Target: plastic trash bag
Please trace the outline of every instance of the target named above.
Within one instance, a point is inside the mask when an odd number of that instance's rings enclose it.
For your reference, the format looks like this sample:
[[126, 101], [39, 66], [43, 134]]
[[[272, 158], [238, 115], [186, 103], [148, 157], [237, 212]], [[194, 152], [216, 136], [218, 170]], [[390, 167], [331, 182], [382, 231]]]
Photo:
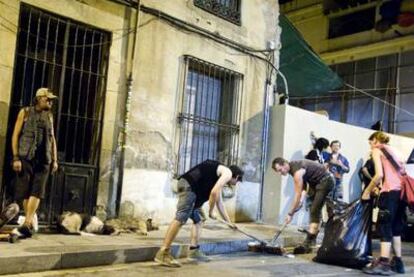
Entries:
[[329, 218], [325, 228], [325, 233], [322, 244], [317, 253], [317, 255], [313, 260], [317, 262], [360, 269], [370, 262], [371, 248], [370, 235], [372, 212], [371, 202], [366, 201], [357, 200], [349, 204], [327, 200], [327, 206]]

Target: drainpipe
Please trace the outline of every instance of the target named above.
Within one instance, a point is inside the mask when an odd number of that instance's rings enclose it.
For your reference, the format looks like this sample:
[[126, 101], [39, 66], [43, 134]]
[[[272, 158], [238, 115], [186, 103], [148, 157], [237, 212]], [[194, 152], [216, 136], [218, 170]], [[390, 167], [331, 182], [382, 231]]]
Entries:
[[266, 85], [264, 99], [263, 117], [262, 140], [261, 158], [260, 163], [260, 190], [259, 194], [260, 196], [259, 203], [259, 207], [257, 217], [257, 221], [263, 221], [263, 212], [264, 190], [264, 181], [267, 162], [268, 143], [269, 131], [270, 109], [270, 103], [271, 91], [272, 84], [271, 86], [271, 81], [268, 77], [266, 80]]
[[119, 134], [118, 144], [117, 148], [120, 150], [119, 169], [119, 176], [117, 184], [116, 209], [116, 216], [118, 216], [120, 211], [121, 198], [122, 194], [123, 179], [124, 175], [125, 152], [125, 148], [126, 144], [129, 124], [130, 115], [131, 97], [132, 95], [133, 73], [135, 52], [137, 36], [137, 32], [139, 27], [140, 1], [138, 1], [137, 8], [134, 7], [136, 11], [136, 16], [134, 26], [134, 33], [132, 37], [132, 45], [130, 49], [130, 53], [127, 59], [127, 65], [129, 65], [126, 83], [126, 87], [125, 104], [124, 118], [123, 123], [122, 130]]

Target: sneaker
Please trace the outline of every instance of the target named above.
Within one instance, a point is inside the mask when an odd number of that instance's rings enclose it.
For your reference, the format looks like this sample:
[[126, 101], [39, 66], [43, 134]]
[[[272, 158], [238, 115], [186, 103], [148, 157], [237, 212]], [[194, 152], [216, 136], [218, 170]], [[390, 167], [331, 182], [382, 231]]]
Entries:
[[371, 275], [376, 275], [389, 276], [393, 274], [393, 273], [389, 264], [387, 263], [382, 262], [378, 259], [376, 260], [375, 260], [364, 268], [362, 270], [363, 273]]
[[208, 262], [212, 260], [206, 255], [198, 248], [196, 249], [190, 249], [189, 252], [188, 259], [190, 260], [202, 262]]
[[391, 269], [392, 271], [397, 273], [404, 274], [405, 272], [405, 270], [403, 262], [401, 258], [402, 257], [398, 257], [394, 256], [390, 263]]
[[160, 249], [156, 254], [154, 260], [156, 262], [161, 265], [167, 266], [170, 267], [181, 267], [181, 264], [171, 255], [169, 250], [164, 250]]

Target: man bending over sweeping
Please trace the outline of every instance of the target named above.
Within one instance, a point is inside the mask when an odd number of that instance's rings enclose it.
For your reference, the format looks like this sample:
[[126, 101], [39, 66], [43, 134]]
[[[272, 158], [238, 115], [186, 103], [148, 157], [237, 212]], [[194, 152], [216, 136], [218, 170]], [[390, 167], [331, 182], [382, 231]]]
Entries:
[[306, 238], [302, 245], [295, 248], [295, 254], [310, 253], [311, 251], [311, 247], [316, 244], [316, 239], [319, 229], [322, 208], [329, 193], [333, 189], [335, 182], [333, 177], [327, 170], [325, 166], [315, 161], [307, 160], [298, 160], [289, 162], [283, 158], [278, 157], [273, 160], [272, 165], [274, 171], [284, 176], [290, 174], [294, 180], [294, 186], [295, 196], [291, 207], [285, 219], [286, 224], [289, 224], [292, 220], [294, 213], [301, 207], [301, 196], [304, 183], [310, 184], [309, 185], [308, 195], [312, 203], [310, 210], [310, 223]]
[[191, 241], [189, 255], [189, 259], [193, 260], [206, 262], [210, 260], [205, 254], [200, 251], [198, 243], [201, 232], [202, 224], [202, 219], [200, 215], [201, 206], [207, 201], [209, 202], [209, 218], [216, 219], [213, 210], [216, 205], [219, 212], [223, 219], [230, 223], [231, 226], [236, 227], [230, 220], [222, 200], [222, 189], [227, 184], [234, 186], [241, 181], [244, 173], [240, 168], [234, 165], [227, 167], [217, 161], [211, 160], [207, 160], [190, 169], [180, 177], [177, 185], [178, 195], [178, 201], [176, 215], [168, 229], [164, 240], [163, 245], [157, 253], [154, 259], [159, 264], [172, 267], [179, 267], [182, 265], [170, 254], [170, 247], [181, 227], [190, 217], [194, 223], [191, 232]]

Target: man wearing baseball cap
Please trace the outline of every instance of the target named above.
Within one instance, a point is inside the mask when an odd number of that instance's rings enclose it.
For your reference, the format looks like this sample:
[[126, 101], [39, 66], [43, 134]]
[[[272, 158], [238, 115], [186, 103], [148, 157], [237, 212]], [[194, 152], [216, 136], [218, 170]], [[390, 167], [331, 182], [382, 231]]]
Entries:
[[39, 88], [36, 93], [32, 106], [22, 108], [19, 113], [16, 120], [12, 137], [12, 151], [13, 155], [12, 168], [16, 172], [15, 193], [15, 200], [19, 202], [23, 200], [23, 206], [25, 214], [25, 223], [11, 232], [21, 237], [31, 237], [33, 233], [37, 228], [37, 219], [36, 212], [40, 204], [40, 200], [44, 198], [46, 185], [50, 171], [54, 172], [58, 169], [57, 158], [57, 149], [53, 126], [53, 116], [51, 112], [53, 101], [57, 98], [49, 88]]

